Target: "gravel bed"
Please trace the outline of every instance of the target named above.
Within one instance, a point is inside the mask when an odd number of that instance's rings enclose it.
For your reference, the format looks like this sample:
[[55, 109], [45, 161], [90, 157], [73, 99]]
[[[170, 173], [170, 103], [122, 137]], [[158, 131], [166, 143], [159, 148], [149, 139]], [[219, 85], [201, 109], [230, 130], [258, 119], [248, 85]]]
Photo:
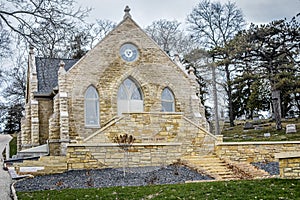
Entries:
[[211, 180], [212, 178], [208, 176], [200, 174], [193, 170], [185, 166], [170, 165], [165, 167], [150, 167], [128, 168], [126, 170], [126, 176], [123, 175], [123, 169], [116, 169], [110, 168], [95, 170], [74, 170], [59, 174], [39, 176], [19, 181], [15, 184], [16, 191], [26, 191], [49, 190], [59, 190], [67, 188], [95, 188], [117, 186], [141, 186], [148, 185], [167, 184], [184, 183], [185, 181], [202, 180]]
[[280, 174], [279, 169], [279, 163], [277, 162], [256, 162], [254, 163], [250, 163], [253, 165], [261, 169], [266, 171], [267, 172], [271, 175], [278, 175]]

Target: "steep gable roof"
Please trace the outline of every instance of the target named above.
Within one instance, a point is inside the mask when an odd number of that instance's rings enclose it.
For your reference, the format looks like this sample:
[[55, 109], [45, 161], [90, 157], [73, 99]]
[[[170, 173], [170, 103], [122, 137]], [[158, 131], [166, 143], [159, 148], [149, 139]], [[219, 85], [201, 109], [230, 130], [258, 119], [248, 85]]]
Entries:
[[37, 94], [44, 95], [48, 95], [54, 90], [52, 89], [58, 86], [58, 72], [60, 65], [59, 65], [62, 60], [65, 64], [64, 68], [67, 72], [78, 60], [79, 59], [68, 59], [50, 58], [46, 58], [36, 57], [35, 59], [36, 63], [36, 67], [38, 83], [38, 90]]
[[[36, 60], [36, 67], [38, 82], [38, 90], [37, 95], [47, 95], [51, 94], [54, 88], [58, 86], [58, 76], [59, 64], [62, 60], [65, 64], [64, 69], [70, 73], [73, 67], [78, 66], [85, 65], [85, 60], [93, 60], [96, 56], [98, 60], [102, 55], [105, 59], [110, 58], [111, 60], [115, 59], [115, 55], [111, 53], [112, 49], [102, 48], [107, 47], [107, 43], [112, 41], [119, 45], [125, 41], [134, 41], [138, 43], [142, 42], [143, 44], [138, 47], [140, 48], [144, 48], [144, 52], [148, 52], [148, 49], [157, 49], [162, 58], [166, 58], [174, 64], [180, 69], [176, 63], [166, 54], [152, 38], [148, 36], [144, 30], [131, 18], [130, 9], [127, 5], [124, 11], [125, 13], [122, 21], [111, 31], [94, 47], [82, 57], [80, 61], [76, 59], [43, 58], [37, 57]], [[106, 67], [110, 66], [106, 64], [107, 65], [101, 65], [101, 70], [104, 71]], [[145, 40], [141, 41], [139, 36], [140, 34], [144, 35]], [[127, 30], [130, 34], [133, 29], [135, 33], [131, 35], [127, 34], [128, 33], [124, 34]], [[185, 77], [186, 75], [184, 72], [183, 74]], [[96, 64], [99, 65], [100, 61]]]

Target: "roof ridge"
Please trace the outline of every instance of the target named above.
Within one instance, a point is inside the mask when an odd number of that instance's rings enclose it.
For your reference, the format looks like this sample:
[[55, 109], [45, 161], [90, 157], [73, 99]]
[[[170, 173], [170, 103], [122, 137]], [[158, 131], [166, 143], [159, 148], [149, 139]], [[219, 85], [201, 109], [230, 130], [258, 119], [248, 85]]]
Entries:
[[79, 60], [81, 59], [75, 58], [57, 58], [45, 57], [35, 56], [35, 58], [43, 59], [56, 60]]

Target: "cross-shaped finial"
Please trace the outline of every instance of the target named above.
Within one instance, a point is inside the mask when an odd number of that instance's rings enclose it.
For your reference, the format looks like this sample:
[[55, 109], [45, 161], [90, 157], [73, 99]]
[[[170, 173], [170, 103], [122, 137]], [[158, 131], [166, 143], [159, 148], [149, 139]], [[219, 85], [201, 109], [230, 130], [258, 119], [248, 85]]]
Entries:
[[129, 13], [131, 9], [130, 9], [128, 5], [127, 5], [124, 10], [124, 11], [125, 12], [124, 19], [128, 17], [131, 18], [131, 17], [130, 13]]

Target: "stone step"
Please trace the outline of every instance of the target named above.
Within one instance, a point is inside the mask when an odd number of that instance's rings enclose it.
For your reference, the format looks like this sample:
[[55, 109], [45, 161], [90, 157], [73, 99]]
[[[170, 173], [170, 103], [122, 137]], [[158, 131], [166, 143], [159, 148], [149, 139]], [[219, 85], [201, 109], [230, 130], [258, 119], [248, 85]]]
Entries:
[[221, 179], [234, 178], [234, 174], [228, 169], [226, 163], [221, 160], [215, 156], [214, 155], [211, 155], [207, 156], [186, 156], [184, 159], [189, 163], [195, 167], [204, 171], [210, 175], [217, 179]]
[[222, 160], [218, 157], [216, 155], [210, 154], [212, 155], [208, 155], [200, 156], [201, 155], [187, 156], [183, 157], [183, 160], [187, 162], [188, 164], [202, 172], [204, 171], [204, 172], [218, 180], [234, 180], [238, 179], [257, 178], [264, 178], [269, 177], [268, 173], [253, 166], [249, 163], [238, 162], [234, 162], [229, 160]]
[[208, 168], [203, 166], [197, 165], [206, 170], [208, 170], [214, 172], [221, 172], [228, 171], [228, 170], [227, 166], [222, 166], [210, 167]]
[[221, 178], [223, 180], [238, 180], [239, 178], [238, 177], [234, 175], [235, 176], [231, 175], [222, 175]]
[[[245, 177], [245, 171], [246, 171], [247, 177], [249, 177], [250, 172], [248, 173], [247, 171], [255, 171], [255, 169], [247, 169], [248, 165], [242, 165], [238, 166], [234, 165], [236, 167], [234, 171], [233, 170], [233, 166], [231, 162], [230, 164], [226, 161], [222, 160], [218, 157], [217, 156], [212, 154], [213, 155], [195, 156], [186, 156], [183, 158], [187, 163], [200, 171], [204, 172], [218, 180], [236, 180]], [[246, 170], [239, 170], [242, 167], [246, 168]]]
[[212, 166], [212, 167], [217, 166], [227, 166], [227, 163], [225, 162], [205, 162], [191, 161], [194, 163], [198, 165], [209, 167]]
[[252, 178], [269, 178], [270, 176], [270, 174], [269, 173], [254, 166], [249, 163], [243, 162], [238, 162], [228, 161], [228, 163], [236, 168], [241, 171], [248, 176]]

